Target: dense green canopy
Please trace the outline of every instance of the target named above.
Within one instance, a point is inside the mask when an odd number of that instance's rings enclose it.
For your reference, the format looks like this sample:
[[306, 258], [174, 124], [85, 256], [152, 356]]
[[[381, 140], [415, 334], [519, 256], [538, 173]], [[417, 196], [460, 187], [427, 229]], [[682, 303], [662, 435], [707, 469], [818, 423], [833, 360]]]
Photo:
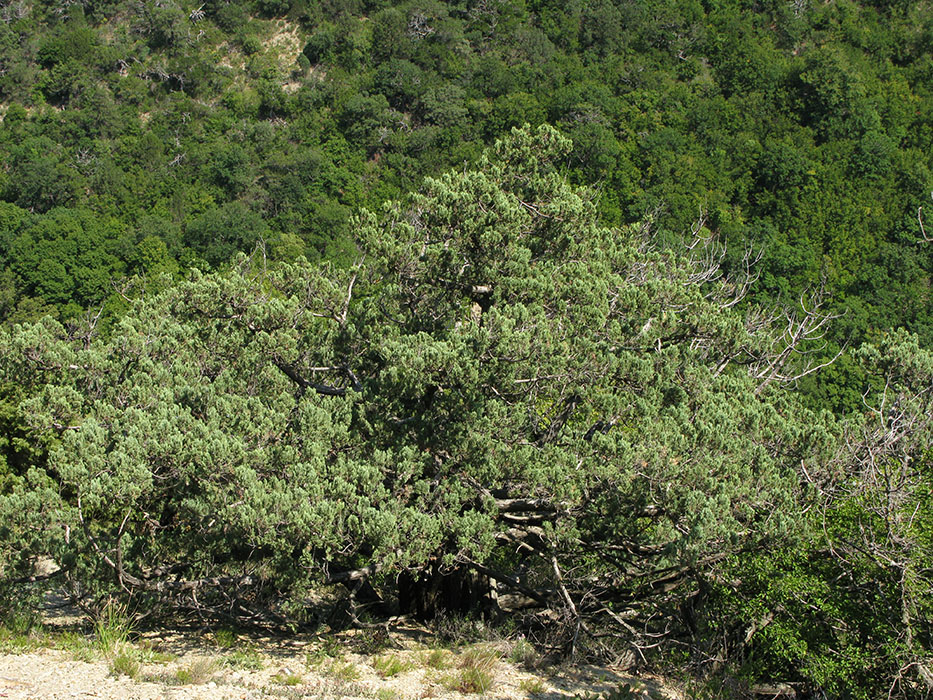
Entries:
[[[551, 165], [570, 145], [552, 129], [518, 133], [477, 170], [429, 181], [423, 195], [359, 220], [362, 259], [348, 270], [302, 264], [265, 270], [246, 260], [231, 275], [196, 276], [132, 307], [107, 338], [75, 337], [50, 320], [11, 333], [7, 378], [33, 390], [23, 407], [35, 429], [60, 435], [49, 453], [48, 473], [65, 491], [42, 506], [60, 536], [67, 525], [108, 580], [112, 577], [94, 544], [134, 562], [125, 572], [140, 579], [151, 568], [182, 563], [205, 574], [214, 566], [275, 566], [277, 582], [303, 560], [307, 582], [356, 565], [419, 567], [436, 554], [448, 564], [485, 558], [499, 526], [493, 495], [545, 499], [608, 536], [659, 546], [663, 565], [698, 560], [738, 544], [737, 533], [765, 537], [791, 516], [796, 464], [807, 452], [808, 422], [786, 420], [747, 370], [723, 364], [729, 357], [757, 351], [764, 344], [697, 281], [689, 259], [649, 250], [643, 232], [600, 228], [590, 193], [570, 187]], [[569, 527], [547, 536], [571, 546], [581, 534]], [[82, 523], [123, 523], [116, 531], [86, 532]], [[595, 508], [632, 515], [601, 525]], [[646, 527], [637, 514], [647, 511], [659, 514]]]

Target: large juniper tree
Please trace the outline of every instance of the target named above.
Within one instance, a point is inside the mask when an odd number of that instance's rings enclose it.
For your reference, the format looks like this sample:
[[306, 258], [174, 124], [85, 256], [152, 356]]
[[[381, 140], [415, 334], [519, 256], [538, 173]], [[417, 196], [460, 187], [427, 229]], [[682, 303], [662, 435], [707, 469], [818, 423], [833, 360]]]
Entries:
[[[648, 249], [643, 232], [598, 227], [592, 192], [570, 187], [555, 168], [569, 144], [551, 129], [517, 132], [474, 170], [429, 181], [421, 195], [359, 218], [360, 261], [349, 270], [301, 265], [268, 270], [246, 263], [229, 275], [199, 276], [134, 306], [105, 339], [66, 330], [51, 321], [12, 331], [3, 347], [6, 378], [30, 388], [21, 408], [30, 427], [51, 438], [47, 466], [9, 475], [5, 509], [44, 488], [47, 494], [34, 507], [19, 507], [77, 582], [93, 590], [194, 591], [196, 580], [260, 586], [301, 597], [306, 586], [360, 568], [400, 572], [475, 567], [485, 571], [497, 543], [531, 553], [548, 563], [538, 575], [561, 577], [567, 565], [584, 572], [596, 591], [632, 588], [661, 574], [699, 566], [779, 531], [792, 511], [797, 465], [806, 455], [810, 430], [735, 359], [759, 359], [759, 342], [740, 316], [725, 309], [725, 282], [711, 285], [692, 260]], [[578, 607], [569, 589], [549, 603]]]
[[311, 590], [329, 582], [347, 583], [354, 595], [427, 614], [467, 592], [470, 574], [513, 594], [510, 602], [559, 612], [567, 650], [612, 624], [627, 635], [671, 631], [672, 612], [689, 628], [707, 585], [730, 555], [760, 550], [791, 534], [812, 490], [804, 475], [829, 473], [841, 429], [800, 407], [782, 383], [800, 372], [796, 352], [823, 320], [814, 312], [787, 318], [785, 335], [773, 334], [765, 313], [734, 310], [747, 280], [718, 275], [714, 245], [698, 230], [692, 256], [652, 248], [649, 226], [620, 230], [598, 226], [593, 191], [571, 187], [558, 171], [570, 144], [553, 129], [517, 130], [471, 170], [427, 181], [422, 193], [357, 220], [360, 260], [348, 269], [304, 264], [266, 268], [255, 256], [227, 274], [199, 275], [135, 304], [104, 338], [48, 320], [9, 331], [2, 340], [2, 378], [23, 388], [24, 398], [10, 398], [9, 424], [35, 438], [38, 457], [8, 460], [0, 487], [4, 579], [27, 576], [38, 555], [54, 558], [78, 598], [131, 595], [142, 609], [179, 608], [249, 618], [307, 619]]

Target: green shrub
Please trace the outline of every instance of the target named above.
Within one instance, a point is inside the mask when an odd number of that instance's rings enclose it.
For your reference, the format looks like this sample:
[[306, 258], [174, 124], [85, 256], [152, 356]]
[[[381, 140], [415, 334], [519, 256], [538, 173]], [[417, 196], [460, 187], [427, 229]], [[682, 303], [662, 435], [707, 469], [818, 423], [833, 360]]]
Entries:
[[116, 676], [124, 675], [132, 679], [138, 678], [141, 670], [141, 663], [135, 654], [130, 649], [119, 653], [111, 659], [110, 664], [111, 673]]
[[382, 678], [387, 678], [395, 676], [412, 669], [412, 665], [408, 662], [395, 655], [385, 655], [387, 656], [376, 657], [372, 662], [372, 666]]
[[180, 685], [200, 685], [209, 682], [214, 676], [218, 670], [219, 665], [215, 659], [209, 658], [200, 658], [193, 661], [183, 668], [179, 669], [175, 672], [175, 681]]

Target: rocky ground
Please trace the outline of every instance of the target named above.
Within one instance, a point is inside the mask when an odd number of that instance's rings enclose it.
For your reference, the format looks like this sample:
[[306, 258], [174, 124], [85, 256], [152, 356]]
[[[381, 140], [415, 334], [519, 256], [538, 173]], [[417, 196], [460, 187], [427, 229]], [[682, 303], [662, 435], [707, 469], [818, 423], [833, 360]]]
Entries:
[[148, 700], [202, 698], [206, 700], [277, 698], [363, 698], [373, 700], [401, 700], [486, 698], [557, 700], [614, 689], [627, 682], [634, 691], [629, 697], [682, 700], [682, 696], [653, 679], [637, 679], [610, 668], [544, 664], [528, 643], [500, 640], [441, 646], [426, 630], [400, 627], [388, 634], [350, 633], [282, 638], [259, 638], [231, 631], [152, 633], [125, 636], [119, 628], [93, 631], [75, 624], [24, 633], [0, 632], [0, 698], [74, 699], [93, 698]]

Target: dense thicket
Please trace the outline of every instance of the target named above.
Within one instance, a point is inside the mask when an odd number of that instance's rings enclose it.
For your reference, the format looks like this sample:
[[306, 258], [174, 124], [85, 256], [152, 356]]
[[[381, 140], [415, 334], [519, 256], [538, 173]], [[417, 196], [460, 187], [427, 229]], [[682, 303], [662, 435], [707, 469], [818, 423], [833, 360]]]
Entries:
[[599, 225], [594, 191], [572, 187], [556, 170], [571, 144], [551, 128], [517, 131], [471, 169], [428, 180], [421, 193], [354, 220], [361, 256], [353, 266], [298, 264], [267, 268], [261, 260], [241, 258], [232, 273], [189, 276], [187, 280], [135, 302], [103, 336], [92, 327], [66, 329], [52, 318], [6, 331], [0, 341], [0, 380], [20, 393], [8, 402], [6, 463], [0, 475], [0, 578], [27, 587], [37, 558], [51, 557], [73, 598], [92, 608], [113, 596], [127, 597], [139, 613], [191, 611], [206, 616], [300, 624], [320, 620], [322, 584], [348, 583], [351, 603], [430, 614], [434, 606], [484, 590], [503, 593], [500, 609], [527, 609], [529, 631], [557, 651], [613, 654], [639, 661], [680, 648], [702, 669], [718, 658], [742, 678], [791, 681], [803, 691], [869, 698], [884, 690], [915, 698], [930, 684], [930, 431], [933, 418], [933, 358], [903, 331], [856, 352], [869, 378], [864, 414], [844, 421], [807, 409], [789, 381], [807, 368], [808, 333], [783, 334], [826, 317], [772, 316], [754, 306], [737, 311], [743, 279], [720, 276], [699, 243], [690, 257], [665, 250], [647, 226], [618, 229]]
[[[903, 324], [931, 342], [930, 252], [918, 247], [917, 209], [930, 199], [932, 13], [926, 3], [812, 2], [565, 2], [488, 0], [465, 2], [359, 0], [183, 3], [43, 3], [20, 0], [2, 8], [0, 96], [6, 107], [0, 142], [4, 167], [0, 195], [6, 203], [0, 249], [5, 265], [4, 314], [27, 319], [49, 309], [68, 319], [112, 296], [109, 279], [173, 267], [213, 267], [263, 241], [274, 258], [293, 259], [298, 254], [347, 258], [349, 213], [361, 205], [373, 206], [416, 187], [424, 175], [474, 162], [485, 145], [522, 122], [555, 124], [576, 143], [563, 167], [576, 182], [597, 185], [601, 218], [610, 225], [635, 222], [652, 212], [658, 228], [679, 234], [700, 216], [729, 243], [728, 264], [737, 265], [747, 241], [764, 252], [757, 298], [786, 302], [824, 276], [846, 316], [832, 331], [836, 342]], [[848, 357], [827, 374], [822, 399], [841, 409], [857, 407], [857, 363]], [[93, 241], [94, 255], [80, 254]]]

